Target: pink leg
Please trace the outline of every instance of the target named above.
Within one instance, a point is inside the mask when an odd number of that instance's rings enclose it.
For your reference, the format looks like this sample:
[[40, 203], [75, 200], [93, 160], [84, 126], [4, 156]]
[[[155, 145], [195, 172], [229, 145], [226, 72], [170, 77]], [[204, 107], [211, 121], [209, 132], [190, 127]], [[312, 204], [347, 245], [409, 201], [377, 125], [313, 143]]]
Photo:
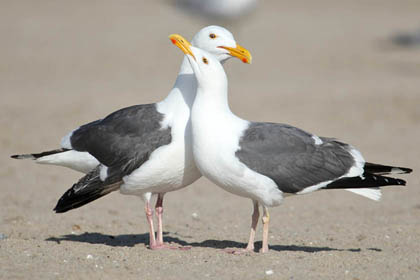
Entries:
[[158, 246], [162, 246], [164, 245], [163, 238], [163, 225], [162, 221], [163, 207], [163, 198], [164, 194], [158, 194], [158, 197], [156, 203], [155, 209], [157, 216], [158, 221], [157, 232], [157, 244]]
[[254, 210], [252, 215], [252, 219], [250, 235], [248, 244], [245, 250], [248, 251], [253, 251], [254, 249], [254, 244], [256, 228], [258, 223], [259, 215], [259, 205], [257, 201], [253, 201]]
[[225, 251], [228, 253], [235, 254], [239, 254], [249, 252], [253, 252], [254, 250], [254, 244], [256, 228], [257, 226], [260, 213], [259, 212], [259, 205], [257, 201], [253, 201], [253, 208], [254, 206], [252, 217], [251, 228], [248, 245], [245, 249], [226, 249]]
[[147, 200], [145, 206], [145, 212], [146, 216], [149, 226], [149, 245], [150, 249], [155, 249], [156, 247], [156, 243], [154, 227], [153, 222], [153, 211], [151, 207], [150, 206], [150, 202], [151, 201]]
[[262, 253], [267, 253], [269, 249], [268, 244], [268, 240], [269, 224], [270, 216], [269, 218], [268, 208], [265, 206], [263, 206], [263, 215], [262, 219], [263, 227], [263, 234], [262, 247], [260, 251]]
[[191, 247], [187, 247], [171, 246], [163, 242], [163, 224], [162, 220], [163, 214], [163, 200], [164, 194], [158, 194], [158, 197], [156, 203], [155, 209], [158, 221], [157, 230], [157, 235], [156, 246], [152, 249], [176, 249], [187, 250], [191, 249]]

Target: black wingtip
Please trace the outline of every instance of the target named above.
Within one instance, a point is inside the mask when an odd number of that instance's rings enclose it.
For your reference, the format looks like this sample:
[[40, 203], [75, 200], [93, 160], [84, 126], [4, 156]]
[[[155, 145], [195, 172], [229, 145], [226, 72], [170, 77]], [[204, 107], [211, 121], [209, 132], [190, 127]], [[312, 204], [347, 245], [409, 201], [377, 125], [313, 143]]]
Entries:
[[89, 194], [85, 197], [83, 193], [79, 193], [75, 192], [74, 188], [78, 186], [75, 184], [63, 194], [57, 202], [56, 207], [52, 210], [58, 213], [64, 213], [70, 210], [81, 207], [82, 206], [89, 202]]
[[60, 203], [61, 199], [56, 203], [58, 204], [54, 207], [53, 211], [58, 214], [59, 213], [63, 213], [68, 211], [69, 210], [71, 209], [65, 209], [65, 208], [60, 206]]
[[53, 211], [57, 214], [64, 213], [68, 211], [69, 209], [66, 210], [54, 208]]
[[65, 198], [65, 197], [70, 196], [71, 192], [72, 194], [72, 189], [70, 189], [64, 193], [62, 197], [58, 200], [56, 205], [53, 210], [56, 213], [63, 213], [68, 211], [72, 209], [73, 209], [67, 202]]
[[408, 168], [403, 168], [401, 169], [407, 173], [411, 173], [413, 170], [414, 169]]
[[406, 186], [406, 181], [402, 179], [389, 177], [375, 174], [365, 173], [364, 172], [363, 176], [351, 177], [346, 177], [335, 181], [327, 185], [324, 189], [332, 189], [353, 188], [378, 188], [388, 186]]
[[72, 189], [70, 189], [58, 200], [57, 204], [53, 210], [56, 213], [64, 213], [71, 210], [81, 207], [105, 195], [109, 193], [110, 192], [98, 192], [94, 191], [89, 193], [81, 194], [75, 194]]
[[402, 186], [406, 186], [406, 181], [401, 179], [395, 179], [397, 184], [397, 185]]
[[[412, 172], [414, 170], [410, 168], [400, 167], [394, 167], [391, 169], [391, 173], [398, 174], [408, 174]], [[395, 172], [392, 172], [393, 171]]]
[[99, 179], [99, 168], [96, 168], [95, 170], [81, 178], [78, 183], [75, 184], [69, 189], [64, 193], [58, 201], [53, 211], [57, 213], [63, 213], [83, 206], [118, 189], [119, 189], [121, 183], [109, 184], [107, 185]]
[[410, 168], [395, 166], [385, 165], [366, 162], [364, 167], [364, 171], [368, 173], [380, 175], [397, 174], [407, 174], [412, 172], [413, 170]]
[[19, 155], [11, 155], [10, 157], [14, 159], [18, 159], [19, 157]]

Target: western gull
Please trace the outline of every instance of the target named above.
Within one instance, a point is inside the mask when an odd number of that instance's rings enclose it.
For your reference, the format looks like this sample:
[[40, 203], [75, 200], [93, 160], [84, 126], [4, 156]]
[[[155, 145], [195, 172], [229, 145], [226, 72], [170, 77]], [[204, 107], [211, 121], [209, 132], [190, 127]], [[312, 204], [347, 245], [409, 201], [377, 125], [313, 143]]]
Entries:
[[240, 118], [231, 112], [228, 102], [228, 81], [223, 68], [214, 56], [203, 50], [186, 44], [180, 47], [187, 56], [197, 78], [198, 88], [191, 114], [193, 153], [196, 164], [201, 173], [228, 192], [252, 199], [254, 208], [249, 241], [245, 251], [253, 251], [255, 232], [259, 216], [259, 204], [263, 209], [263, 238], [261, 252], [268, 252], [268, 234], [269, 218], [268, 207], [278, 206], [284, 197], [295, 194], [304, 194], [323, 189], [345, 189], [375, 200], [380, 198], [380, 187], [391, 185], [406, 185], [404, 180], [383, 176], [387, 174], [409, 173], [413, 170], [408, 168], [388, 166], [366, 162], [360, 152], [352, 146], [332, 138], [319, 137], [292, 126], [284, 124], [263, 122], [252, 122]]
[[[163, 101], [153, 104], [137, 105], [121, 109], [102, 119], [80, 126], [62, 139], [61, 149], [54, 150], [36, 154], [14, 155], [13, 158], [22, 159], [33, 159], [39, 163], [65, 166], [87, 174], [65, 192], [58, 202], [54, 210], [59, 214], [81, 206], [119, 189], [121, 193], [141, 196], [145, 202], [145, 210], [150, 232], [150, 249], [167, 248], [163, 242], [162, 227], [163, 197], [166, 192], [175, 191], [196, 181], [201, 175], [194, 163], [191, 145], [190, 111], [197, 88], [196, 79], [187, 58], [183, 59], [174, 87]], [[211, 52], [221, 63], [233, 56], [247, 63], [251, 63], [251, 55], [246, 49], [237, 44], [232, 34], [223, 27], [209, 26], [200, 30], [193, 38], [192, 44]], [[158, 220], [156, 240], [153, 222], [153, 212], [150, 202], [153, 193], [158, 195], [155, 208]], [[173, 37], [174, 45], [183, 39]]]

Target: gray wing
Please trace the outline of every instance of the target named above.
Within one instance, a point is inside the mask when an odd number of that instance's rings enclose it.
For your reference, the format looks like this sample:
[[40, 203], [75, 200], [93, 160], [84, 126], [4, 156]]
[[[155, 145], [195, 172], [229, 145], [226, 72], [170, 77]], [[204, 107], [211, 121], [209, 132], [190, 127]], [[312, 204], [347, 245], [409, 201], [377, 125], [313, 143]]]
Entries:
[[171, 143], [171, 128], [161, 128], [161, 122], [164, 116], [156, 110], [156, 104], [147, 104], [145, 105], [137, 105], [121, 109], [109, 115], [103, 119], [92, 122], [82, 126], [73, 132], [70, 138], [71, 147], [78, 151], [86, 151], [96, 158], [99, 162], [108, 167], [108, 176], [115, 176], [120, 178], [130, 173], [142, 165], [149, 157], [152, 152], [159, 147]]
[[336, 179], [347, 173], [354, 164], [354, 158], [349, 152], [350, 146], [330, 138], [321, 138], [322, 143], [317, 145], [311, 134], [299, 129], [285, 124], [265, 123], [252, 123], [244, 133], [239, 142], [240, 148], [236, 153], [239, 160], [251, 169], [272, 179], [278, 186], [281, 191], [288, 193], [295, 193], [300, 191], [307, 187], [323, 182]]

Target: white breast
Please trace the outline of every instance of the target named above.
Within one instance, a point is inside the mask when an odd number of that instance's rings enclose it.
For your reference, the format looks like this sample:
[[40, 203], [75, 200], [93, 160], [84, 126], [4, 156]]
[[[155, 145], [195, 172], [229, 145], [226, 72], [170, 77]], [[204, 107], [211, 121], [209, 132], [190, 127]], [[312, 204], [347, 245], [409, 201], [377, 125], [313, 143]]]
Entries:
[[211, 112], [204, 107], [198, 110], [194, 103], [192, 118], [193, 140], [193, 152], [196, 164], [201, 173], [213, 182], [227, 191], [237, 195], [257, 200], [267, 206], [274, 206], [279, 204], [282, 199], [282, 193], [271, 179], [255, 172], [239, 161], [235, 154], [239, 147], [239, 141], [244, 130], [249, 126], [249, 122], [236, 117], [231, 112], [224, 111], [212, 112], [211, 116], [207, 115]]
[[123, 178], [124, 183], [121, 187], [121, 193], [128, 194], [138, 194], [146, 192], [150, 192], [157, 193], [173, 191], [188, 185], [202, 176], [196, 167], [192, 153], [191, 140], [191, 126], [189, 122], [190, 112], [189, 104], [186, 103], [180, 92], [175, 88], [171, 93], [170, 98], [171, 102], [164, 101], [158, 104], [157, 110], [165, 116], [161, 123], [164, 129], [170, 126], [172, 136], [171, 143], [167, 145], [160, 147], [153, 152], [148, 161], [129, 175]]

